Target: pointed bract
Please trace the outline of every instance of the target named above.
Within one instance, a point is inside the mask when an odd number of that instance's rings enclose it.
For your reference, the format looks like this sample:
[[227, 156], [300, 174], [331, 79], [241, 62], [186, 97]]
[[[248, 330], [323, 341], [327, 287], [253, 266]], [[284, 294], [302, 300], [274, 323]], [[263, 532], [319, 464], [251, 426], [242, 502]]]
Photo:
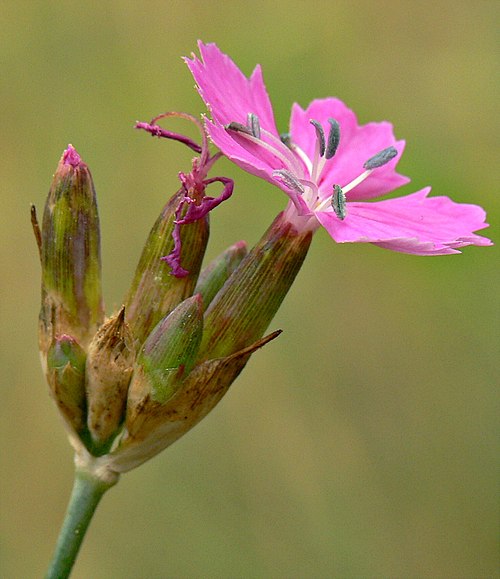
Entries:
[[85, 426], [85, 413], [86, 409], [85, 390], [85, 367], [86, 355], [84, 351], [74, 338], [64, 334], [55, 338], [47, 351], [46, 366], [46, 374], [51, 394], [68, 426], [77, 434], [81, 433]]
[[123, 437], [116, 449], [109, 456], [109, 466], [117, 472], [126, 472], [138, 466], [163, 450], [189, 431], [199, 422], [217, 405], [246, 364], [252, 353], [278, 336], [281, 332], [277, 331], [242, 350], [222, 359], [209, 360], [195, 367], [172, 396], [166, 403], [155, 402], [150, 397], [144, 398], [142, 404], [135, 407], [133, 411], [127, 413], [126, 429]]
[[101, 454], [107, 450], [107, 444], [115, 433], [123, 421], [128, 387], [131, 377], [135, 355], [132, 335], [125, 321], [125, 312], [123, 306], [118, 314], [108, 319], [99, 330], [89, 346], [86, 364], [86, 390], [88, 410], [87, 415], [87, 425], [90, 435], [90, 441], [93, 454]]

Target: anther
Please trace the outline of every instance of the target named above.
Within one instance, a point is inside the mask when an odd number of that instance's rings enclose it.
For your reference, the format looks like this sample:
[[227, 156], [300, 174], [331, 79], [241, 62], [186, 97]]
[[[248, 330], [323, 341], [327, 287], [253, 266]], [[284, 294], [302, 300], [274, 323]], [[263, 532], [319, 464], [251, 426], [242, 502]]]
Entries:
[[319, 145], [319, 157], [323, 157], [325, 153], [325, 134], [322, 125], [317, 121], [313, 119], [312, 118], [309, 122], [313, 125], [316, 131], [316, 133]]
[[335, 154], [339, 145], [340, 139], [340, 128], [338, 122], [334, 119], [329, 117], [328, 121], [330, 124], [330, 131], [328, 137], [328, 141], [326, 147], [325, 159], [331, 159]]
[[364, 163], [363, 167], [368, 170], [372, 170], [380, 167], [386, 164], [396, 156], [398, 152], [395, 147], [391, 146], [381, 151], [369, 159]]
[[295, 191], [300, 194], [302, 194], [305, 192], [305, 188], [291, 172], [286, 170], [277, 170], [272, 173], [273, 177], [277, 177], [289, 188]]
[[331, 200], [331, 204], [334, 211], [337, 217], [342, 221], [346, 216], [346, 197], [344, 193], [339, 185], [333, 185], [333, 194]]
[[236, 122], [232, 122], [224, 126], [225, 129], [237, 132], [243, 133], [249, 135], [254, 136], [252, 129], [245, 125], [241, 123]]
[[247, 123], [248, 127], [251, 131], [251, 133], [255, 138], [260, 139], [261, 134], [260, 125], [259, 119], [258, 116], [253, 113], [248, 113], [247, 118]]
[[290, 133], [286, 132], [280, 134], [280, 139], [283, 144], [289, 148], [291, 148], [292, 144]]

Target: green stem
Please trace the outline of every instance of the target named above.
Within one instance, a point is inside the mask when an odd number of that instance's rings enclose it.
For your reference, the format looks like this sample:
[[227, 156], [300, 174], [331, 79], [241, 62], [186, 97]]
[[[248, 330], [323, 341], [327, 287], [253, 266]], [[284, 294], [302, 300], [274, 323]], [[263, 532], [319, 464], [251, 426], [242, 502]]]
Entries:
[[104, 481], [88, 471], [77, 468], [75, 472], [75, 481], [62, 528], [59, 536], [54, 555], [45, 579], [64, 579], [69, 577], [80, 547], [96, 508], [105, 492], [116, 483], [116, 480], [111, 482]]

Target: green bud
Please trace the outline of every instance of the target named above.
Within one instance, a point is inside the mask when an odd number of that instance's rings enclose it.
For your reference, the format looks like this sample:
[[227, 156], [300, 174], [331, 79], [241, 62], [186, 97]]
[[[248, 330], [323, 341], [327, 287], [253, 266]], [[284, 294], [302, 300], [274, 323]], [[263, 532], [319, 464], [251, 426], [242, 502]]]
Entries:
[[129, 391], [127, 407], [127, 422], [134, 422], [135, 416], [141, 414], [141, 409], [147, 399], [155, 403], [164, 404], [173, 396], [193, 367], [201, 339], [203, 327], [203, 314], [201, 297], [196, 295], [183, 301], [180, 305], [161, 321], [157, 325], [148, 337], [138, 357], [133, 379]]
[[52, 396], [65, 420], [76, 433], [80, 433], [84, 427], [86, 402], [85, 401], [85, 365], [86, 353], [72, 336], [62, 335], [55, 338], [47, 351], [46, 368], [47, 379]]
[[91, 440], [91, 447], [94, 454], [101, 454], [107, 449], [108, 443], [124, 420], [128, 386], [131, 378], [135, 355], [133, 347], [133, 341], [131, 333], [125, 321], [125, 312], [123, 306], [118, 314], [108, 319], [99, 330], [89, 346], [86, 364], [86, 389], [88, 409], [87, 416], [87, 425]]
[[56, 336], [67, 334], [73, 336], [84, 349], [104, 318], [101, 287], [101, 270], [99, 222], [95, 192], [90, 171], [70, 144], [59, 162], [46, 202], [41, 231], [36, 220], [36, 214], [32, 208], [32, 221], [39, 249], [42, 269], [42, 302], [39, 328], [40, 348], [43, 358]]
[[209, 265], [204, 268], [200, 274], [194, 293], [200, 293], [202, 297], [205, 308], [207, 307], [235, 269], [248, 252], [246, 243], [243, 240], [232, 245], [212, 261]]
[[182, 244], [182, 266], [190, 273], [181, 279], [170, 274], [170, 266], [160, 259], [172, 252], [174, 245], [172, 236], [176, 211], [185, 194], [185, 190], [181, 188], [166, 204], [151, 231], [147, 240], [126, 300], [126, 315], [137, 345], [141, 345], [151, 331], [161, 319], [169, 313], [181, 302], [193, 293], [207, 244], [209, 231], [207, 218], [200, 219], [195, 222], [180, 226], [180, 233]]
[[241, 262], [207, 308], [204, 318], [204, 333], [197, 361], [227, 356], [252, 344], [263, 335], [293, 282], [301, 266], [309, 248], [312, 237], [312, 232], [300, 233], [279, 214], [262, 238]]
[[156, 455], [177, 440], [191, 429], [199, 422], [217, 405], [244, 367], [253, 352], [278, 336], [281, 331], [277, 331], [229, 357], [204, 362], [193, 369], [173, 395], [166, 403], [155, 402], [151, 397], [146, 397], [130, 411], [127, 407], [126, 427], [119, 445], [109, 454], [109, 467], [120, 473], [131, 470]]

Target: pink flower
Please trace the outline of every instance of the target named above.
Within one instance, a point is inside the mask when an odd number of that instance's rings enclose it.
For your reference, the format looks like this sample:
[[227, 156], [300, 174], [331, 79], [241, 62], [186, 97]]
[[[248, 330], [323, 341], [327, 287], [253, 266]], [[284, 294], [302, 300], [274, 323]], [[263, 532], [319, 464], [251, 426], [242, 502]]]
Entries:
[[368, 242], [396, 251], [420, 255], [436, 255], [459, 253], [458, 249], [467, 245], [492, 245], [491, 241], [472, 232], [487, 227], [484, 210], [476, 205], [456, 203], [446, 197], [428, 197], [429, 187], [408, 196], [380, 201], [369, 201], [409, 182], [408, 178], [396, 172], [396, 165], [406, 143], [395, 139], [391, 123], [385, 122], [359, 125], [355, 114], [340, 100], [332, 98], [314, 100], [304, 111], [297, 103], [292, 106], [289, 135], [279, 135], [259, 65], [248, 79], [229, 57], [220, 51], [216, 45], [199, 43], [201, 60], [194, 56], [185, 60], [196, 81], [199, 92], [211, 114], [212, 120], [206, 120], [206, 128], [211, 139], [225, 155], [243, 169], [274, 184], [285, 192], [290, 200], [284, 216], [300, 231], [313, 230], [323, 226], [336, 242]]

